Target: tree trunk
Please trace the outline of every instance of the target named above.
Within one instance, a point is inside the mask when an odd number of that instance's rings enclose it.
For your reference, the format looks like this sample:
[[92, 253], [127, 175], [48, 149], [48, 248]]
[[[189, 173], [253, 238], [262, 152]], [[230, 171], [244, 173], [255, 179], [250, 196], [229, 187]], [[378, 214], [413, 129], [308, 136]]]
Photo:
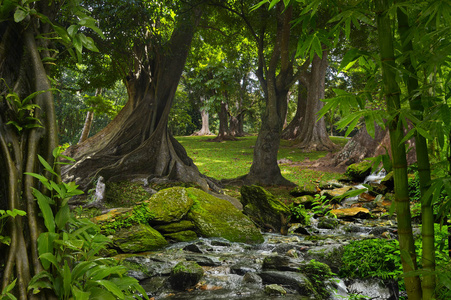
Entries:
[[[52, 93], [48, 91], [37, 95], [28, 103], [38, 105], [39, 109], [34, 110], [33, 117], [40, 120], [43, 128], [33, 127], [34, 122], [26, 118], [32, 116], [27, 111], [23, 117], [18, 113], [19, 107], [11, 101], [6, 100], [6, 95], [17, 95], [21, 101], [26, 97], [35, 92], [49, 90], [51, 86], [48, 80], [48, 74], [43, 64], [38, 47], [49, 48], [46, 44], [37, 45], [35, 34], [47, 34], [46, 27], [31, 17], [19, 23], [9, 20], [0, 22], [0, 78], [4, 79], [0, 83], [0, 158], [0, 198], [1, 208], [10, 210], [19, 209], [26, 212], [26, 216], [11, 218], [6, 226], [7, 234], [11, 239], [10, 247], [1, 247], [0, 252], [0, 259], [4, 267], [2, 278], [2, 290], [16, 277], [16, 286], [12, 292], [20, 299], [35, 299], [39, 297], [28, 292], [27, 287], [32, 276], [43, 270], [38, 258], [37, 239], [43, 226], [42, 220], [38, 215], [38, 211], [35, 200], [31, 192], [35, 188], [45, 193], [44, 189], [30, 176], [24, 175], [24, 172], [40, 172], [37, 160], [37, 153], [51, 163], [52, 151], [57, 145], [56, 122]], [[34, 2], [29, 4], [43, 13], [51, 7], [44, 0], [41, 4], [44, 9], [39, 9]], [[46, 56], [46, 51], [41, 51], [42, 55]], [[41, 39], [40, 43], [47, 43]]]
[[398, 227], [399, 242], [403, 269], [405, 276], [405, 284], [409, 300], [418, 300], [422, 298], [421, 282], [418, 275], [405, 274], [417, 270], [416, 254], [412, 230], [411, 221], [410, 204], [408, 190], [407, 165], [405, 143], [400, 143], [403, 138], [404, 134], [402, 125], [399, 119], [400, 101], [400, 90], [396, 78], [396, 69], [392, 34], [391, 21], [388, 14], [389, 4], [389, 0], [376, 0], [375, 4], [380, 56], [382, 67], [382, 73], [383, 87], [386, 100], [388, 113], [393, 117], [388, 124], [390, 136], [391, 148], [394, 174], [395, 190], [395, 197]]
[[212, 135], [211, 131], [209, 129], [209, 114], [207, 110], [206, 109], [202, 109], [201, 112], [201, 116], [202, 126], [201, 130], [193, 134], [194, 135], [201, 136]]
[[301, 76], [301, 80], [307, 88], [307, 103], [302, 118], [302, 127], [300, 127], [300, 132], [295, 139], [299, 143], [295, 146], [306, 151], [333, 151], [338, 147], [331, 141], [327, 132], [324, 117], [317, 121], [317, 113], [323, 106], [323, 102], [319, 99], [323, 99], [325, 94], [325, 78], [328, 62], [327, 64], [328, 51], [323, 51], [322, 59], [316, 55], [315, 55], [312, 62], [310, 74]]
[[270, 61], [268, 67], [265, 66], [265, 61], [263, 45], [260, 39], [258, 41], [259, 66], [257, 72], [257, 76], [261, 84], [265, 94], [266, 106], [265, 111], [262, 115], [262, 123], [254, 149], [253, 162], [249, 173], [242, 178], [246, 184], [279, 185], [294, 185], [282, 176], [277, 161], [277, 155], [280, 143], [280, 139], [287, 110], [287, 94], [296, 77], [293, 73], [293, 60], [290, 60], [290, 33], [292, 13], [292, 6], [285, 7], [280, 1], [277, 5], [277, 35]]
[[[62, 170], [65, 180], [75, 179], [82, 189], [87, 190], [92, 183], [92, 179], [102, 175], [106, 180], [123, 180], [137, 177], [147, 180], [158, 178], [196, 183], [207, 191], [209, 188], [218, 189], [212, 181], [201, 175], [184, 149], [168, 132], [167, 128], [168, 116], [179, 80], [182, 73], [189, 50], [191, 41], [200, 16], [200, 8], [186, 10], [178, 20], [169, 42], [164, 46], [166, 51], [159, 51], [150, 54], [139, 61], [148, 63], [137, 64], [138, 70], [128, 76], [126, 84], [129, 96], [129, 100], [124, 108], [114, 120], [103, 130], [83, 143], [74, 147], [67, 152], [79, 161], [73, 166]], [[145, 53], [141, 48], [138, 53]], [[154, 71], [149, 74], [148, 70]]]
[[92, 125], [94, 114], [94, 112], [92, 111], [88, 111], [86, 117], [82, 131], [82, 133], [78, 142], [78, 143], [82, 143], [83, 142], [88, 138], [90, 130]]
[[292, 120], [288, 125], [282, 132], [282, 138], [288, 140], [294, 140], [301, 132], [302, 127], [303, 129], [303, 124], [304, 116], [306, 112], [307, 96], [307, 90], [306, 86], [302, 84], [301, 79], [298, 82], [298, 98], [296, 114]]

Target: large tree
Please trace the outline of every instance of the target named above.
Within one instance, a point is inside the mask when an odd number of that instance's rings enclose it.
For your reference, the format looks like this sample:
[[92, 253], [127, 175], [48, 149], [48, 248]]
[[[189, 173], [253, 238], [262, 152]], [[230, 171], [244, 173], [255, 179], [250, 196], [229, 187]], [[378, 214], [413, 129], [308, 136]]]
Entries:
[[[88, 187], [92, 179], [100, 175], [109, 180], [126, 179], [136, 177], [144, 179], [164, 178], [197, 183], [204, 189], [215, 188], [214, 184], [200, 174], [182, 146], [167, 131], [168, 117], [176, 90], [189, 52], [192, 39], [203, 9], [194, 1], [164, 2], [154, 1], [137, 3], [133, 6], [128, 6], [126, 1], [100, 2], [89, 2], [95, 14], [109, 13], [105, 18], [105, 26], [111, 29], [110, 35], [103, 46], [112, 48], [120, 64], [119, 68], [123, 74], [129, 97], [127, 104], [114, 120], [101, 132], [83, 143], [73, 147], [68, 153], [79, 161], [72, 167], [64, 170], [65, 178], [73, 178], [84, 188]], [[135, 33], [130, 40], [125, 40], [127, 48], [117, 38], [120, 33], [114, 30], [113, 23], [134, 22], [125, 24]], [[132, 20], [122, 18], [131, 13], [138, 15]], [[115, 11], [115, 15], [110, 14]]]
[[20, 210], [26, 212], [26, 216], [15, 216], [7, 225], [7, 233], [11, 239], [10, 247], [2, 247], [0, 257], [4, 266], [2, 277], [2, 288], [6, 287], [14, 278], [18, 279], [13, 293], [21, 299], [33, 299], [39, 297], [31, 294], [27, 289], [30, 278], [43, 270], [38, 256], [37, 239], [44, 226], [32, 192], [33, 188], [46, 194], [46, 188], [38, 184], [36, 179], [23, 173], [28, 172], [41, 173], [37, 154], [50, 163], [53, 162], [52, 152], [57, 146], [57, 129], [51, 85], [48, 79], [51, 64], [45, 64], [55, 60], [54, 55], [59, 52], [52, 41], [58, 38], [66, 45], [76, 44], [75, 52], [69, 48], [72, 53], [81, 55], [81, 48], [85, 47], [95, 50], [92, 40], [75, 29], [69, 34], [64, 27], [56, 25], [58, 20], [69, 21], [74, 11], [78, 15], [78, 24], [85, 21], [85, 27], [95, 28], [93, 19], [88, 17], [74, 2], [41, 0], [43, 1], [28, 1], [24, 4], [20, 4], [16, 1], [5, 1], [0, 7], [0, 166], [0, 208], [11, 211]]

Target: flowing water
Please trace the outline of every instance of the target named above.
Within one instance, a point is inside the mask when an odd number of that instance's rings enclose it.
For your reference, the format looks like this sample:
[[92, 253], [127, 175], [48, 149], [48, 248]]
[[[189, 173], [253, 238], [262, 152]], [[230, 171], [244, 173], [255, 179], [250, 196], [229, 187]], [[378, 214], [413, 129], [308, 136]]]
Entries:
[[[312, 259], [318, 259], [322, 255], [341, 248], [351, 240], [366, 238], [379, 235], [384, 231], [395, 229], [391, 221], [383, 220], [361, 220], [357, 219], [352, 222], [341, 222], [335, 229], [322, 229], [317, 227], [318, 220], [313, 219], [312, 225], [303, 229], [302, 234], [296, 233], [296, 227], [291, 228], [291, 233], [286, 236], [276, 234], [264, 233], [265, 243], [257, 245], [251, 245], [239, 243], [232, 243], [223, 239], [207, 239], [201, 238], [192, 242], [176, 243], [161, 251], [146, 253], [132, 257], [126, 258], [127, 262], [140, 266], [139, 271], [131, 271], [130, 275], [140, 280], [150, 297], [156, 300], [162, 299], [181, 300], [234, 299], [265, 300], [280, 298], [285, 300], [298, 299], [314, 299], [311, 295], [301, 296], [297, 290], [297, 282], [292, 278], [295, 271], [290, 272], [291, 267], [294, 271], [299, 264], [307, 263]], [[377, 279], [365, 280], [353, 280], [335, 278], [327, 283], [331, 300], [354, 299], [351, 295], [363, 295], [370, 299], [397, 299], [395, 288], [386, 282]], [[196, 261], [204, 270], [204, 276], [194, 289], [180, 292], [171, 288], [167, 282], [171, 269], [181, 260]], [[266, 256], [286, 257], [289, 261], [286, 272], [277, 272], [278, 282], [263, 280], [261, 275], [265, 272], [263, 262]], [[265, 293], [265, 285], [275, 283], [285, 288], [287, 294], [282, 296], [270, 295]], [[331, 268], [333, 272], [338, 272], [334, 267], [333, 256], [331, 261], [326, 262]], [[369, 178], [378, 181], [383, 177], [381, 173]], [[321, 238], [311, 239], [312, 236]]]

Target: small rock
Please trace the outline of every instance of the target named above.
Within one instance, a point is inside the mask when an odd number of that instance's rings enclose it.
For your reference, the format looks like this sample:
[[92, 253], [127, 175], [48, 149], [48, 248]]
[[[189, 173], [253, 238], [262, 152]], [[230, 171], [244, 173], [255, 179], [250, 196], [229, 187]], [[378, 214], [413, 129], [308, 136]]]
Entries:
[[190, 244], [186, 246], [183, 249], [184, 251], [188, 251], [198, 253], [203, 253], [203, 252], [198, 245], [194, 244]]
[[265, 293], [269, 295], [284, 295], [287, 293], [285, 289], [281, 286], [276, 284], [265, 285]]
[[243, 277], [243, 281], [244, 283], [257, 284], [262, 284], [262, 278], [255, 273], [253, 272], [246, 272]]
[[370, 212], [368, 209], [361, 207], [351, 207], [353, 208], [348, 208], [336, 209], [329, 211], [333, 214], [338, 218], [342, 219], [347, 218], [369, 218], [370, 216]]
[[220, 266], [221, 264], [220, 260], [218, 258], [214, 257], [207, 256], [201, 255], [186, 255], [185, 258], [188, 261], [194, 261], [201, 266]]

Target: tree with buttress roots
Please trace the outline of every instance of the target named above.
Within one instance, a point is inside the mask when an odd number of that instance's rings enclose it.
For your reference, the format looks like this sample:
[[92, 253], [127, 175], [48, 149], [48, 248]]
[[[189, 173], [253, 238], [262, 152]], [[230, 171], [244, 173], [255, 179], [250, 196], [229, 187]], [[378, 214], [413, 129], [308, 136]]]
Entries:
[[[201, 175], [184, 149], [169, 133], [167, 127], [168, 117], [176, 90], [190, 49], [190, 45], [202, 12], [201, 1], [162, 1], [133, 2], [133, 6], [125, 0], [116, 1], [89, 1], [88, 4], [96, 17], [103, 21], [100, 25], [108, 34], [105, 41], [99, 41], [99, 49], [110, 52], [116, 63], [116, 68], [123, 76], [129, 98], [128, 102], [119, 114], [104, 130], [82, 143], [68, 149], [68, 154], [77, 160], [76, 164], [63, 170], [64, 179], [74, 180], [85, 190], [96, 177], [101, 176], [108, 180], [123, 180], [135, 178], [147, 179], [162, 178], [196, 183], [206, 190], [216, 188], [215, 184], [209, 179]], [[122, 31], [126, 30], [132, 34], [124, 36]], [[129, 19], [130, 15], [137, 16]]]

